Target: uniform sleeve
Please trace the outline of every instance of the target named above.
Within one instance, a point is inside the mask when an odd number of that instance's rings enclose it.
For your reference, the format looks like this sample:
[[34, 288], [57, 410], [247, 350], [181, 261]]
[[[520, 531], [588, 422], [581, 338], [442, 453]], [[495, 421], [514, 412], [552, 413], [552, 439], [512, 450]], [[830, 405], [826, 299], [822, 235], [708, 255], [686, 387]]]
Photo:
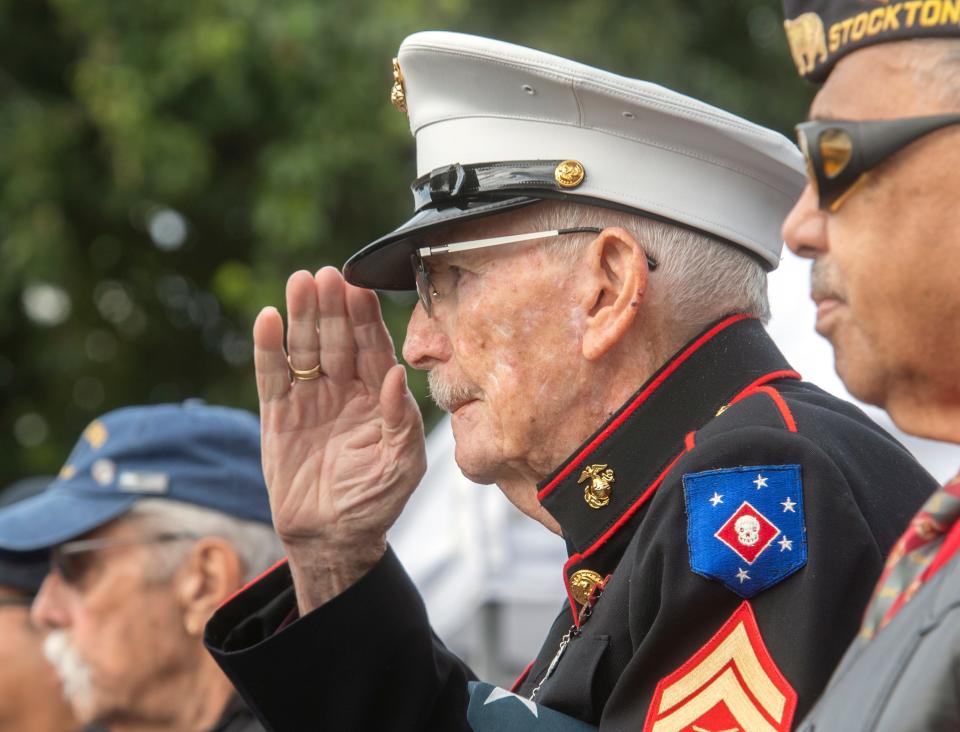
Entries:
[[289, 571], [285, 564], [255, 582], [219, 609], [207, 626], [205, 640], [208, 650], [267, 729], [275, 732], [321, 728], [346, 732], [373, 730], [466, 730], [467, 686], [471, 673], [432, 633], [421, 598], [392, 551], [388, 552], [367, 575], [341, 595], [303, 617], [295, 619], [296, 603]]
[[[629, 614], [632, 656], [613, 688], [601, 721], [600, 729], [689, 729], [679, 724], [684, 718], [704, 729], [790, 729], [790, 719], [799, 720], [819, 695], [856, 631], [893, 535], [882, 537], [869, 524], [857, 499], [858, 493], [896, 485], [896, 462], [878, 454], [873, 475], [857, 475], [857, 481], [877, 481], [854, 489], [837, 463], [812, 440], [789, 430], [751, 427], [715, 434], [688, 452], [659, 488], [640, 531], [631, 544]], [[734, 527], [745, 512], [761, 520], [761, 527], [748, 521], [741, 543]], [[801, 491], [793, 491], [780, 473], [798, 476]], [[693, 478], [707, 480], [705, 491]], [[796, 559], [800, 549], [806, 552], [801, 564]]]

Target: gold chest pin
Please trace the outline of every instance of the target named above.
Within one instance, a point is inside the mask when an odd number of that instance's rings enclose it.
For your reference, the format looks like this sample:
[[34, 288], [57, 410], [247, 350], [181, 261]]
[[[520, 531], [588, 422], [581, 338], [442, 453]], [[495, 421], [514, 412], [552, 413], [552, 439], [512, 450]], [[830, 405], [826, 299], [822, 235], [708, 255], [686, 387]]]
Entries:
[[407, 107], [405, 93], [404, 79], [400, 67], [398, 59], [394, 58], [392, 62], [393, 68], [393, 84], [391, 89], [390, 98], [393, 105], [399, 112], [407, 113]]
[[608, 468], [608, 464], [593, 464], [584, 469], [579, 477], [578, 484], [587, 483], [584, 488], [584, 500], [591, 508], [598, 509], [606, 506], [609, 502], [612, 491], [611, 485], [615, 480], [613, 469]]
[[570, 579], [570, 588], [571, 594], [576, 602], [582, 605], [586, 603], [595, 587], [602, 582], [603, 578], [597, 573], [591, 570], [582, 569], [575, 572]]
[[556, 166], [554, 174], [557, 184], [562, 188], [574, 188], [580, 185], [583, 181], [585, 177], [585, 168], [579, 161], [573, 160], [565, 160]]

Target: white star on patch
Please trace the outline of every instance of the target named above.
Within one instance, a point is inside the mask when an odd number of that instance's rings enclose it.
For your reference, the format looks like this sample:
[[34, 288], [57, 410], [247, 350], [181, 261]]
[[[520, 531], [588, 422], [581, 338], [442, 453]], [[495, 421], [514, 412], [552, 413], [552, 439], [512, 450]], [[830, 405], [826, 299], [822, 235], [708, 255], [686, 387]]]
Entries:
[[528, 699], [519, 696], [499, 687], [495, 687], [485, 701], [483, 706], [508, 698], [513, 698], [525, 705], [535, 717], [539, 718], [538, 709], [537, 704]]
[[752, 481], [756, 486], [758, 490], [764, 487], [767, 487], [767, 483], [768, 479], [760, 474], [758, 474], [757, 479]]
[[784, 507], [782, 512], [795, 512], [794, 508], [795, 510], [796, 503], [792, 501], [788, 496], [785, 501], [780, 504]]
[[792, 551], [792, 540], [790, 540], [784, 535], [778, 543], [781, 548], [781, 552], [788, 550]]
[[736, 575], [742, 585], [745, 580], [750, 579], [748, 572], [741, 567]]
[[719, 494], [715, 491], [712, 497], [708, 499], [714, 508], [719, 504], [723, 503], [723, 498], [722, 494]]

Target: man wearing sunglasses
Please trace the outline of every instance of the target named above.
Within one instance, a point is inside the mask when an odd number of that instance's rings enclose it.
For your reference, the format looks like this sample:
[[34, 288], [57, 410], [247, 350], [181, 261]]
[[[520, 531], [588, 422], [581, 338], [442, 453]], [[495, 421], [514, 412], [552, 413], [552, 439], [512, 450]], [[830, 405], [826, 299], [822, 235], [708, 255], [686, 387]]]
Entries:
[[[246, 411], [190, 403], [116, 409], [89, 424], [57, 477], [46, 491], [0, 510], [0, 548], [26, 557], [41, 552], [50, 557], [31, 610], [34, 625], [46, 635], [42, 647], [61, 679], [65, 696], [78, 720], [116, 732], [158, 730], [169, 732], [254, 732], [262, 729], [202, 647], [201, 634], [204, 623], [221, 602], [281, 557], [281, 549], [270, 524], [270, 513], [260, 465], [258, 421]], [[41, 729], [28, 723], [19, 730]]]
[[[823, 84], [810, 109], [810, 120], [797, 127], [810, 181], [782, 228], [786, 243], [796, 254], [813, 259], [811, 294], [818, 306], [816, 328], [834, 347], [837, 371], [853, 395], [886, 409], [901, 429], [922, 437], [960, 443], [960, 294], [957, 274], [960, 269], [960, 51], [960, 4], [949, 2], [897, 3], [785, 0], [787, 30], [802, 76]], [[893, 549], [863, 617], [862, 627], [820, 703], [800, 730], [960, 730], [957, 676], [960, 654], [960, 481], [954, 478], [929, 498]], [[820, 53], [811, 52], [818, 33], [826, 38]]]
[[[61, 683], [54, 669], [44, 657], [42, 633], [30, 623], [30, 606], [43, 581], [49, 566], [47, 556], [42, 552], [25, 553], [0, 551], [0, 732], [75, 732], [81, 728], [63, 694]], [[49, 478], [37, 477], [22, 480], [0, 491], [0, 509], [41, 492], [50, 482]]]
[[[672, 91], [510, 44], [455, 34], [423, 32], [404, 41], [395, 70], [394, 101], [407, 111], [417, 145], [419, 177], [413, 185], [416, 213], [406, 224], [357, 252], [343, 271], [296, 272], [288, 281], [286, 349], [281, 315], [267, 307], [254, 326], [265, 470], [276, 525], [290, 560], [229, 601], [208, 624], [207, 643], [253, 708], [274, 729], [401, 730], [532, 729], [554, 710], [602, 729], [789, 729], [795, 710], [807, 710], [860, 621], [855, 603], [866, 599], [898, 523], [913, 511], [933, 482], [905, 452], [857, 410], [800, 381], [765, 333], [766, 273], [780, 260], [780, 223], [804, 182], [799, 152], [780, 135]], [[434, 400], [452, 414], [458, 466], [475, 482], [495, 483], [519, 509], [566, 539], [570, 559], [556, 570], [567, 596], [539, 654], [510, 692], [466, 683], [472, 675], [433, 637], [419, 596], [386, 544], [386, 533], [424, 472], [423, 429], [372, 292], [366, 288], [418, 291], [402, 352], [409, 365], [428, 371]], [[497, 719], [498, 709], [527, 719], [517, 727]], [[430, 526], [423, 542], [454, 527]]]

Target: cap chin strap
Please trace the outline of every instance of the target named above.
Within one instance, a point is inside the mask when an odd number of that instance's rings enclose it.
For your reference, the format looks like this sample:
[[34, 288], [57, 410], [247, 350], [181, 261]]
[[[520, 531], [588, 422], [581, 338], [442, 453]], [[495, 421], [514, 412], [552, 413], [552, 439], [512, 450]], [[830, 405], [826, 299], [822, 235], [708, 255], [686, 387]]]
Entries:
[[458, 205], [484, 198], [497, 198], [530, 195], [536, 191], [563, 192], [571, 186], [561, 186], [557, 179], [557, 170], [565, 160], [533, 160], [529, 161], [503, 161], [465, 165], [457, 163], [436, 169], [414, 181], [411, 187], [417, 212], [428, 207], [440, 208]]

